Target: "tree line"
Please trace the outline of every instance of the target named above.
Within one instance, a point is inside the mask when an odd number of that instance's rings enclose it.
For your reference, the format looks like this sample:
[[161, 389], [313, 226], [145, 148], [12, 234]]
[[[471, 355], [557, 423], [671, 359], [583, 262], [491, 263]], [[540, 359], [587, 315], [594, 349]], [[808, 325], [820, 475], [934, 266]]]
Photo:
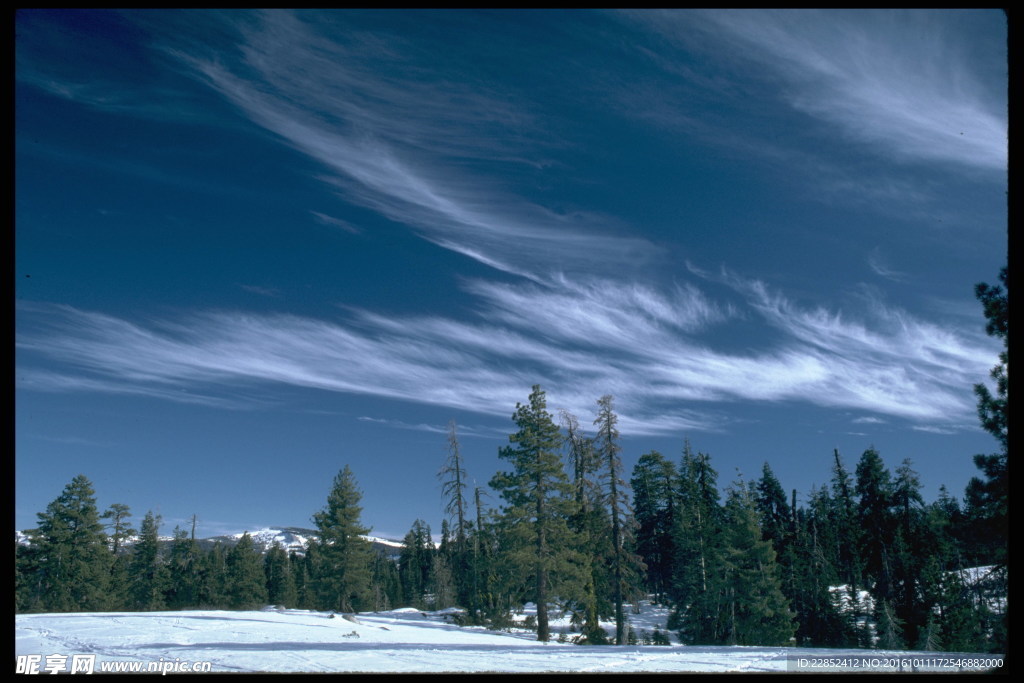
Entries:
[[[654, 450], [640, 456], [626, 482], [613, 396], [598, 398], [592, 436], [588, 436], [575, 415], [562, 411], [558, 420], [548, 411], [545, 392], [537, 385], [511, 416], [516, 428], [498, 454], [508, 467], [492, 476], [488, 489], [472, 487], [453, 421], [448, 429], [448, 453], [439, 474], [446, 513], [438, 545], [427, 522], [415, 520], [396, 559], [373, 550], [361, 519], [361, 492], [349, 466], [336, 475], [324, 507], [312, 516], [317, 533], [302, 552], [287, 552], [276, 543], [263, 552], [246, 533], [236, 545], [201, 550], [193, 533], [178, 528], [166, 549], [157, 542], [160, 518], [148, 512], [135, 531], [128, 507], [117, 503], [100, 515], [89, 479], [76, 476], [27, 533], [28, 543], [16, 545], [16, 612], [42, 612], [208, 608], [249, 609], [268, 604], [343, 612], [378, 611], [404, 606], [431, 609], [460, 606], [459, 622], [508, 627], [513, 610], [534, 602], [537, 639], [551, 639], [550, 608], [570, 613], [574, 642], [597, 645], [638, 643], [625, 611], [647, 598], [671, 608], [667, 628], [684, 644], [786, 645], [963, 651], [1006, 651], [1007, 351], [992, 373], [997, 395], [978, 384], [979, 419], [1001, 444], [1000, 453], [974, 457], [983, 475], [970, 481], [961, 502], [943, 487], [936, 501], [924, 503], [919, 477], [907, 459], [892, 473], [874, 448], [864, 451], [851, 472], [838, 450], [831, 454], [831, 480], [798, 503], [795, 489], [788, 495], [766, 461], [757, 480], [734, 480], [722, 491], [710, 456], [685, 443], [678, 463]], [[1007, 343], [1005, 289], [980, 285], [976, 291], [985, 308], [989, 332]], [[614, 636], [604, 632], [601, 621], [615, 621]], [[501, 503], [488, 506], [492, 492]]]

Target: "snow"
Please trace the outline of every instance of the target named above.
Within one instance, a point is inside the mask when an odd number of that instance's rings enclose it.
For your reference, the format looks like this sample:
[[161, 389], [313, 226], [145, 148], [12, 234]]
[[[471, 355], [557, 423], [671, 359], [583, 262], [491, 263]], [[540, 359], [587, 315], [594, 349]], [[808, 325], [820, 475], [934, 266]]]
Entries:
[[[97, 673], [103, 663], [132, 662], [184, 665], [208, 661], [210, 672], [771, 672], [791, 671], [790, 661], [799, 657], [880, 656], [879, 650], [832, 650], [817, 648], [682, 646], [672, 634], [673, 646], [588, 647], [555, 641], [559, 634], [568, 630], [568, 619], [555, 614], [551, 621], [553, 640], [547, 643], [537, 642], [535, 634], [522, 628], [500, 633], [480, 627], [460, 627], [449, 623], [450, 611], [426, 613], [410, 608], [352, 615], [268, 607], [259, 611], [227, 611], [197, 610], [139, 613], [135, 612], [15, 615], [15, 655], [41, 655], [44, 667], [47, 655], [95, 654]], [[635, 631], [664, 629], [664, 608], [646, 608], [641, 614], [629, 614]], [[924, 653], [885, 653], [887, 656], [920, 656]], [[527, 608], [517, 618], [523, 620], [533, 611]], [[70, 656], [64, 670], [71, 670]]]

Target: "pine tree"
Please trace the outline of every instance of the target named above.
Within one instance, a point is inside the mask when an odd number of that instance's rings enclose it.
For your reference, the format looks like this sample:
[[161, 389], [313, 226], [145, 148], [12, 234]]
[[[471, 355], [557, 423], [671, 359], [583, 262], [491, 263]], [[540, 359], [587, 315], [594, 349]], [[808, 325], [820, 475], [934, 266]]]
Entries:
[[111, 549], [115, 556], [120, 553], [126, 540], [134, 536], [137, 532], [131, 525], [128, 520], [132, 515], [129, 506], [119, 503], [114, 503], [101, 515], [101, 519], [107, 519], [112, 520], [106, 525], [110, 530], [109, 536], [111, 544]]
[[399, 573], [401, 581], [403, 604], [423, 609], [428, 608], [427, 597], [432, 579], [434, 548], [429, 525], [418, 518], [404, 538], [399, 557]]
[[125, 547], [125, 543], [138, 533], [131, 525], [128, 520], [132, 515], [128, 506], [120, 503], [114, 503], [101, 515], [101, 519], [111, 520], [104, 525], [108, 530], [108, 535], [113, 556], [110, 572], [107, 604], [110, 609], [127, 609], [130, 602], [128, 591], [130, 554]]
[[263, 568], [263, 561], [249, 534], [245, 532], [236, 544], [228, 551], [226, 560], [228, 605], [233, 609], [249, 610], [266, 604], [267, 600], [266, 580]]
[[670, 587], [675, 553], [673, 531], [676, 521], [675, 489], [678, 475], [675, 465], [655, 450], [640, 457], [635, 467], [630, 481], [634, 495], [634, 512], [638, 526], [635, 545], [636, 551], [646, 566], [647, 588], [655, 594], [655, 600], [661, 602], [666, 599]]
[[[891, 509], [893, 494], [891, 476], [875, 448], [870, 448], [863, 453], [856, 469], [857, 515], [858, 526], [861, 531], [859, 550], [864, 560], [865, 574], [871, 583], [871, 591], [876, 603], [876, 608], [884, 601], [890, 610], [894, 591], [893, 560], [892, 556], [895, 525]], [[892, 633], [902, 632], [894, 629]]]
[[723, 558], [721, 585], [724, 618], [722, 632], [728, 645], [788, 645], [796, 630], [788, 599], [783, 595], [781, 578], [774, 550], [770, 542], [762, 538], [755, 503], [747, 488], [738, 483], [730, 490], [724, 511]]
[[639, 558], [627, 549], [627, 545], [632, 545], [629, 523], [629, 508], [626, 484], [622, 479], [622, 465], [620, 456], [619, 433], [617, 427], [618, 418], [613, 409], [613, 396], [605, 395], [598, 400], [599, 411], [594, 423], [598, 429], [595, 444], [598, 457], [602, 464], [603, 479], [607, 487], [605, 501], [610, 514], [612, 541], [612, 551], [609, 560], [616, 625], [616, 645], [625, 645], [627, 624], [623, 606], [627, 592], [634, 593], [631, 589], [638, 579], [638, 575], [644, 568]]
[[837, 545], [833, 538], [832, 513], [833, 503], [827, 489], [812, 489], [809, 501], [809, 509], [796, 510], [797, 523], [793, 543], [793, 559], [794, 593], [791, 604], [798, 621], [796, 636], [799, 645], [825, 647], [852, 647], [858, 644], [858, 635], [854, 628], [855, 622], [843, 614], [830, 587], [841, 583], [836, 565], [834, 551]]
[[360, 611], [372, 604], [371, 576], [372, 550], [369, 542], [363, 537], [370, 532], [360, 521], [361, 509], [361, 494], [351, 471], [347, 465], [336, 477], [325, 508], [312, 517], [318, 531], [318, 548], [321, 563], [316, 576], [318, 600], [323, 608], [346, 612]]
[[601, 463], [595, 451], [593, 440], [583, 434], [576, 417], [562, 410], [561, 419], [566, 432], [566, 442], [572, 470], [573, 511], [568, 520], [569, 526], [575, 537], [582, 564], [581, 571], [583, 578], [577, 595], [569, 597], [569, 604], [573, 612], [570, 622], [582, 630], [581, 644], [604, 645], [608, 643], [606, 631], [600, 625], [600, 618], [606, 611], [601, 609], [608, 600], [604, 597], [608, 580], [606, 569], [599, 560], [610, 555], [610, 524], [602, 503], [602, 494], [598, 480]]
[[169, 589], [167, 593], [167, 606], [172, 609], [178, 609], [198, 606], [200, 586], [199, 550], [193, 534], [191, 538], [185, 530], [175, 526], [173, 538], [167, 564], [169, 573]]
[[974, 462], [985, 478], [973, 477], [966, 488], [967, 505], [972, 535], [980, 548], [985, 562], [1005, 565], [1007, 560], [1008, 526], [1008, 312], [1008, 269], [1003, 267], [999, 276], [1002, 286], [979, 283], [975, 288], [976, 297], [982, 303], [985, 316], [987, 334], [1002, 340], [1003, 347], [998, 364], [989, 372], [996, 385], [996, 392], [994, 396], [984, 383], [975, 384], [974, 391], [978, 401], [978, 414], [982, 427], [996, 439], [1000, 446], [999, 452], [992, 454], [979, 454], [974, 456]]
[[675, 606], [670, 619], [673, 628], [679, 628], [681, 641], [693, 644], [713, 644], [721, 641], [721, 594], [716, 571], [721, 562], [721, 536], [722, 514], [717, 486], [717, 473], [711, 466], [709, 456], [703, 453], [694, 454], [687, 440], [680, 469], [679, 488], [677, 496], [679, 511], [675, 531], [676, 556], [672, 598]]
[[578, 585], [582, 581], [579, 558], [573, 550], [574, 542], [566, 521], [573, 509], [572, 489], [558, 455], [561, 439], [559, 431], [546, 407], [545, 393], [535, 384], [527, 405], [518, 404], [513, 418], [518, 430], [509, 436], [510, 446], [500, 449], [498, 456], [512, 464], [513, 471], [496, 473], [490, 484], [506, 501], [503, 518], [512, 546], [505, 551], [509, 562], [532, 577], [532, 597], [537, 606], [538, 641], [549, 641], [548, 601], [563, 581], [570, 579]]
[[501, 566], [498, 559], [499, 548], [498, 543], [499, 533], [498, 528], [499, 524], [495, 512], [484, 508], [483, 498], [486, 494], [481, 487], [474, 487], [474, 499], [475, 521], [472, 534], [473, 556], [473, 574], [474, 590], [477, 596], [476, 601], [482, 611], [478, 621], [488, 622], [503, 621], [506, 615], [502, 612], [505, 608], [498, 597], [499, 590]]
[[161, 523], [161, 517], [148, 511], [143, 519], [138, 540], [132, 548], [132, 555], [129, 567], [130, 577], [129, 595], [133, 609], [141, 611], [160, 610], [166, 608], [165, 593], [169, 587], [169, 575], [166, 565], [160, 556], [158, 531]]
[[199, 595], [198, 605], [210, 608], [228, 608], [227, 550], [219, 539], [208, 552], [200, 556], [199, 567], [198, 591]]
[[[850, 624], [858, 624], [865, 615], [861, 613], [860, 589], [864, 588], [867, 583], [864, 554], [861, 547], [867, 532], [858, 521], [857, 501], [855, 500], [853, 479], [843, 464], [839, 452], [835, 449], [833, 455], [834, 459], [832, 484], [831, 508], [829, 513], [831, 549], [831, 553], [841, 581], [846, 587], [849, 601], [853, 608], [847, 611]], [[869, 635], [864, 629], [857, 630], [858, 646], [871, 647]]]
[[15, 583], [19, 606], [27, 611], [52, 611], [57, 612], [102, 610], [108, 606], [108, 584], [113, 556], [108, 547], [108, 540], [101, 523], [91, 482], [83, 475], [77, 475], [64, 489], [61, 495], [47, 506], [46, 512], [38, 514], [38, 528], [27, 531], [30, 546], [17, 555], [19, 580]]
[[395, 607], [401, 605], [402, 597], [401, 584], [397, 564], [383, 552], [376, 552], [373, 559], [372, 570], [373, 600], [373, 610], [377, 612], [390, 610]]
[[[892, 574], [891, 605], [897, 617], [903, 624], [903, 633], [906, 644], [911, 647], [919, 642], [931, 619], [931, 606], [923, 597], [921, 583], [925, 563], [941, 550], [941, 541], [926, 518], [924, 501], [920, 493], [921, 485], [918, 475], [913, 469], [910, 459], [905, 459], [896, 470], [896, 476], [892, 489], [893, 537], [891, 555]], [[933, 636], [930, 642], [937, 642]]]
[[264, 557], [264, 570], [266, 585], [267, 601], [273, 605], [280, 605], [286, 607], [295, 607], [297, 603], [297, 590], [289, 556], [282, 547], [279, 541], [275, 540]]
[[476, 613], [472, 584], [468, 543], [468, 506], [465, 493], [468, 477], [465, 470], [458, 440], [455, 420], [449, 422], [448, 435], [448, 456], [439, 474], [442, 484], [442, 495], [445, 501], [445, 511], [454, 525], [454, 547], [446, 559], [452, 574], [458, 601], [466, 607], [472, 615]]

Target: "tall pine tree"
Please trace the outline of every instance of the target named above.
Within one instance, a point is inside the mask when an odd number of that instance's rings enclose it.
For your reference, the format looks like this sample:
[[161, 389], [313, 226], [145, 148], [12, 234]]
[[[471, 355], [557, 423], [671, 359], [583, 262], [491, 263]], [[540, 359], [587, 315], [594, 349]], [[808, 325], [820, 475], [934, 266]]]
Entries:
[[646, 580], [648, 589], [653, 592], [657, 601], [661, 602], [666, 599], [671, 585], [675, 553], [673, 530], [676, 522], [676, 488], [678, 476], [675, 464], [656, 451], [641, 455], [633, 471], [631, 484], [634, 495], [633, 507], [638, 527], [636, 534], [635, 548], [646, 566]]
[[630, 589], [636, 582], [642, 566], [640, 559], [629, 550], [633, 540], [629, 531], [629, 508], [627, 487], [622, 478], [621, 448], [617, 426], [618, 418], [614, 411], [612, 395], [605, 395], [598, 400], [598, 415], [594, 422], [597, 429], [595, 446], [599, 460], [602, 465], [603, 477], [606, 487], [606, 504], [610, 515], [612, 544], [611, 555], [608, 561], [612, 583], [612, 597], [615, 610], [616, 632], [616, 645], [626, 645], [627, 627], [624, 606], [627, 592], [636, 593]]
[[747, 488], [740, 483], [730, 489], [724, 511], [721, 589], [721, 633], [727, 645], [788, 645], [797, 630], [787, 597], [783, 595], [781, 577], [775, 551], [770, 542], [762, 538], [755, 502]]
[[228, 552], [226, 562], [228, 588], [227, 593], [229, 606], [234, 609], [254, 609], [267, 603], [266, 579], [263, 568], [263, 560], [250, 535], [246, 531], [239, 540]]
[[148, 510], [141, 525], [139, 538], [133, 547], [129, 568], [130, 574], [130, 584], [129, 588], [130, 598], [133, 609], [143, 611], [160, 610], [166, 608], [165, 593], [170, 586], [170, 576], [164, 561], [160, 554], [158, 533], [162, 518]]
[[535, 384], [527, 404], [518, 404], [513, 418], [518, 430], [509, 436], [510, 446], [500, 449], [498, 456], [512, 465], [512, 471], [498, 473], [491, 479], [491, 485], [506, 502], [503, 520], [513, 547], [506, 549], [506, 558], [531, 578], [530, 594], [537, 607], [537, 636], [540, 641], [549, 641], [548, 600], [556, 596], [560, 584], [570, 577], [578, 583], [581, 579], [579, 559], [572, 549], [574, 544], [567, 520], [573, 509], [572, 489], [558, 454], [561, 441], [559, 430], [547, 409], [545, 393]]
[[113, 557], [108, 547], [108, 540], [101, 523], [91, 482], [83, 475], [77, 475], [64, 489], [61, 495], [47, 506], [46, 512], [38, 514], [39, 526], [27, 532], [30, 545], [19, 557], [17, 592], [21, 608], [27, 611], [51, 611], [58, 612], [102, 610], [108, 606], [108, 584]]
[[362, 509], [360, 503], [362, 494], [348, 465], [336, 476], [325, 507], [312, 517], [318, 532], [316, 544], [320, 562], [314, 579], [317, 589], [317, 600], [322, 609], [331, 609], [341, 612], [352, 612], [364, 610], [373, 602], [371, 584], [372, 547], [365, 537], [370, 530], [363, 526], [360, 518]]

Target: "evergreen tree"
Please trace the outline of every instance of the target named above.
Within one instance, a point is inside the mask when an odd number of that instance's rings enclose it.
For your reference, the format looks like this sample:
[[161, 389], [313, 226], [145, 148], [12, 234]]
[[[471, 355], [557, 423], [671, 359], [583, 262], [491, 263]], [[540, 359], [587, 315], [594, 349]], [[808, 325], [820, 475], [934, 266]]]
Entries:
[[476, 613], [472, 584], [468, 543], [468, 529], [469, 525], [468, 508], [465, 492], [468, 485], [468, 478], [465, 470], [457, 436], [457, 429], [454, 419], [449, 423], [448, 440], [448, 456], [439, 474], [442, 484], [442, 495], [445, 501], [445, 511], [454, 525], [454, 546], [446, 559], [452, 574], [452, 579], [456, 588], [457, 598], [472, 614]]
[[827, 489], [812, 489], [808, 508], [796, 511], [797, 521], [793, 557], [794, 593], [791, 605], [797, 617], [798, 626], [796, 634], [797, 642], [802, 645], [825, 647], [852, 647], [858, 645], [858, 636], [853, 619], [843, 614], [831, 587], [841, 583], [835, 563], [837, 543], [834, 539], [834, 528], [832, 524], [832, 501]]
[[323, 608], [346, 612], [360, 611], [372, 604], [371, 575], [372, 551], [370, 543], [363, 537], [370, 532], [360, 521], [361, 509], [361, 494], [351, 471], [347, 465], [336, 477], [325, 508], [312, 517], [318, 531], [318, 547], [320, 563], [316, 577], [318, 600]]
[[168, 569], [160, 556], [158, 531], [162, 518], [148, 510], [143, 520], [138, 539], [132, 549], [132, 555], [129, 567], [130, 579], [129, 592], [133, 610], [146, 611], [160, 610], [166, 608], [165, 593], [170, 585]]
[[857, 521], [861, 533], [859, 549], [864, 561], [865, 573], [872, 584], [872, 592], [878, 606], [883, 601], [890, 601], [893, 593], [893, 569], [891, 556], [895, 527], [891, 511], [893, 491], [891, 476], [875, 448], [870, 448], [863, 453], [856, 469]]
[[925, 515], [924, 501], [920, 493], [921, 483], [909, 459], [905, 459], [896, 470], [896, 477], [892, 487], [893, 542], [891, 557], [892, 569], [891, 606], [896, 616], [903, 625], [903, 636], [908, 646], [914, 646], [923, 638], [932, 645], [936, 645], [937, 630], [933, 630], [929, 638], [927, 631], [931, 616], [931, 605], [922, 592], [922, 577], [925, 566], [929, 559], [941, 550], [941, 543]]
[[236, 544], [228, 551], [226, 561], [228, 605], [233, 609], [249, 610], [266, 604], [267, 600], [266, 578], [263, 568], [263, 561], [249, 534], [245, 532]]
[[755, 501], [763, 537], [771, 543], [782, 566], [784, 576], [788, 574], [789, 551], [793, 526], [793, 511], [786, 499], [785, 492], [769, 465], [766, 461], [763, 466], [761, 479], [755, 485]]
[[724, 511], [723, 558], [721, 582], [722, 608], [722, 634], [728, 645], [789, 645], [797, 629], [787, 599], [783, 594], [781, 577], [774, 550], [770, 542], [762, 538], [755, 503], [747, 488], [740, 483], [730, 489]]
[[545, 393], [535, 384], [528, 404], [518, 404], [513, 418], [518, 430], [509, 436], [510, 446], [500, 449], [499, 456], [513, 465], [513, 471], [498, 473], [491, 481], [491, 486], [500, 493], [506, 504], [503, 517], [512, 546], [507, 548], [506, 555], [510, 563], [532, 576], [532, 597], [537, 606], [537, 631], [540, 642], [549, 640], [548, 600], [559, 592], [560, 584], [568, 579], [576, 582], [576, 591], [582, 578], [579, 566], [580, 560], [573, 550], [574, 542], [566, 521], [573, 509], [572, 489], [558, 455], [561, 439], [559, 431], [546, 407]]
[[373, 609], [377, 612], [390, 610], [402, 604], [402, 595], [400, 578], [397, 564], [383, 552], [376, 552], [373, 559], [372, 570], [373, 600]]
[[305, 553], [299, 560], [297, 565], [299, 569], [296, 575], [296, 584], [300, 609], [322, 609], [318, 599], [317, 588], [317, 577], [319, 576], [321, 564], [318, 543], [311, 538], [307, 543]]
[[167, 593], [167, 606], [172, 609], [177, 609], [199, 606], [200, 580], [199, 549], [194, 537], [194, 531], [192, 537], [184, 530], [176, 526], [173, 533], [173, 538], [167, 564], [169, 573], [169, 589]]
[[584, 435], [575, 416], [562, 410], [562, 423], [567, 432], [566, 441], [572, 472], [573, 510], [568, 523], [575, 536], [582, 564], [581, 568], [582, 582], [577, 595], [571, 597], [569, 604], [572, 610], [571, 623], [581, 628], [580, 644], [597, 645], [608, 644], [607, 635], [600, 623], [600, 619], [606, 612], [603, 608], [608, 602], [605, 588], [608, 583], [607, 571], [600, 559], [610, 556], [610, 524], [602, 503], [602, 494], [598, 478], [602, 464], [594, 448], [594, 441]]
[[1003, 287], [979, 283], [975, 288], [976, 296], [983, 306], [987, 334], [1002, 339], [1003, 347], [997, 364], [989, 374], [996, 385], [996, 392], [994, 396], [984, 383], [975, 384], [974, 390], [978, 400], [978, 414], [982, 427], [996, 439], [1000, 446], [999, 452], [992, 454], [979, 454], [974, 456], [974, 462], [985, 478], [973, 477], [966, 488], [967, 506], [973, 535], [986, 563], [1006, 564], [1008, 536], [1008, 334], [1008, 271], [1005, 266], [998, 275]]
[[110, 529], [109, 537], [111, 545], [111, 549], [115, 556], [120, 554], [125, 542], [137, 533], [128, 520], [132, 515], [128, 506], [120, 503], [114, 503], [101, 515], [101, 519], [107, 519], [112, 520], [105, 526]]
[[613, 396], [605, 395], [598, 400], [599, 412], [594, 422], [598, 430], [595, 442], [597, 454], [602, 464], [603, 478], [606, 485], [606, 499], [611, 521], [612, 552], [609, 560], [616, 625], [616, 645], [625, 645], [627, 624], [623, 606], [626, 594], [638, 579], [638, 574], [643, 568], [640, 559], [627, 549], [627, 544], [632, 545], [628, 525], [629, 508], [626, 484], [622, 479], [622, 465], [620, 456], [619, 433], [617, 427], [618, 418], [613, 409]]
[[427, 595], [432, 581], [434, 546], [429, 526], [422, 520], [417, 519], [404, 538], [399, 557], [399, 573], [401, 581], [403, 604], [423, 609], [428, 607]]
[[[841, 582], [845, 586], [850, 607], [846, 612], [851, 624], [865, 623], [859, 591], [868, 583], [865, 577], [865, 558], [861, 546], [867, 532], [858, 521], [857, 501], [854, 496], [853, 478], [846, 469], [836, 448], [834, 455], [830, 520], [830, 540], [834, 544], [830, 554], [834, 557], [834, 565], [838, 571]], [[865, 629], [857, 629], [858, 646], [871, 647], [870, 635]]]
[[480, 606], [481, 614], [478, 620], [494, 622], [504, 620], [506, 607], [499, 598], [500, 573], [504, 567], [499, 562], [498, 528], [499, 524], [495, 512], [484, 508], [483, 498], [486, 494], [481, 487], [474, 487], [474, 498], [475, 522], [472, 534], [473, 555], [474, 559], [473, 570], [473, 580], [477, 597], [475, 603]]
[[456, 593], [455, 582], [450, 565], [450, 554], [438, 552], [433, 556], [432, 581], [433, 609], [438, 610], [453, 606], [456, 601]]
[[266, 585], [267, 601], [273, 605], [280, 605], [286, 607], [295, 607], [297, 603], [297, 590], [289, 556], [276, 539], [264, 557], [264, 570]]
[[38, 513], [38, 528], [27, 531], [30, 546], [17, 554], [16, 605], [27, 611], [50, 611], [57, 612], [102, 610], [108, 606], [108, 583], [113, 558], [100, 519], [91, 482], [83, 475], [77, 475], [64, 489], [61, 495], [48, 505], [45, 513]]
[[199, 596], [198, 605], [210, 608], [225, 608], [229, 605], [228, 590], [227, 563], [227, 552], [222, 542], [218, 540], [208, 552], [200, 556], [199, 569], [198, 590]]
[[633, 504], [637, 525], [635, 548], [647, 568], [646, 573], [646, 584], [649, 590], [654, 593], [656, 601], [662, 602], [667, 596], [671, 581], [675, 553], [673, 531], [675, 524], [675, 489], [678, 476], [675, 465], [655, 450], [641, 456], [634, 468], [630, 483], [634, 494]]
[[101, 515], [101, 519], [111, 520], [104, 525], [107, 529], [113, 558], [111, 565], [107, 604], [110, 609], [127, 609], [130, 601], [128, 592], [130, 555], [126, 550], [125, 543], [138, 533], [131, 525], [128, 520], [132, 515], [128, 506], [120, 503], [114, 503]]
[[672, 589], [674, 606], [669, 628], [679, 628], [681, 642], [693, 644], [713, 644], [721, 641], [721, 596], [717, 570], [721, 563], [721, 537], [722, 513], [719, 503], [720, 498], [717, 486], [717, 473], [710, 464], [710, 457], [703, 453], [694, 454], [687, 440], [680, 469], [679, 488], [677, 498], [679, 511], [675, 531], [676, 562]]

